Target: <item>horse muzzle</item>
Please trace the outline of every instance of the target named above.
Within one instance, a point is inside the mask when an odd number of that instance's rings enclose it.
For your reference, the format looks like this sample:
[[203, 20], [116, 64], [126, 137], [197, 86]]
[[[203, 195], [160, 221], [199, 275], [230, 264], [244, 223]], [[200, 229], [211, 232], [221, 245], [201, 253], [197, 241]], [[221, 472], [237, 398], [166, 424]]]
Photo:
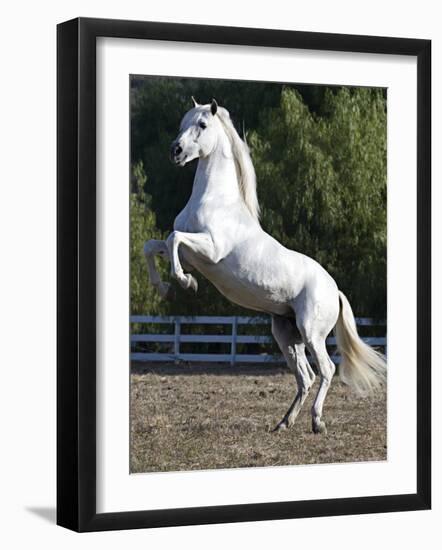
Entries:
[[183, 155], [183, 150], [179, 142], [175, 141], [174, 141], [171, 146], [170, 151], [170, 158], [173, 163], [178, 165], [182, 165], [185, 160], [186, 155]]

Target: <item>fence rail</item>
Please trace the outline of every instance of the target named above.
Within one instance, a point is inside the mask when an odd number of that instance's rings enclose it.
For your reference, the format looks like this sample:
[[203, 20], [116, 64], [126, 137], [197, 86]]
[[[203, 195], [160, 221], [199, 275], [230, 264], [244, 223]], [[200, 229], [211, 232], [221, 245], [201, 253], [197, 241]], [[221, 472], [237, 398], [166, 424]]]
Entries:
[[[238, 326], [243, 325], [253, 326], [270, 324], [270, 320], [266, 318], [252, 317], [209, 316], [179, 317], [147, 316], [133, 315], [130, 320], [132, 324], [172, 325], [174, 329], [173, 333], [167, 334], [154, 333], [138, 334], [131, 334], [131, 360], [137, 361], [174, 362], [184, 361], [195, 362], [227, 362], [233, 365], [237, 363], [284, 363], [283, 356], [267, 353], [237, 353], [237, 344], [269, 344], [273, 342], [272, 336], [268, 335], [238, 334]], [[179, 345], [185, 343], [221, 343], [230, 345], [230, 353], [182, 353]], [[183, 325], [231, 325], [230, 334], [183, 334], [181, 330]], [[170, 344], [174, 349], [167, 352], [147, 352], [133, 351], [134, 346], [141, 343], [149, 343]], [[384, 352], [386, 355], [386, 337], [370, 337], [362, 337], [367, 344], [384, 348]], [[357, 326], [385, 326], [385, 322], [366, 318], [356, 318]], [[329, 337], [326, 345], [336, 345], [335, 337]], [[339, 355], [333, 354], [332, 359], [335, 363], [339, 363]]]

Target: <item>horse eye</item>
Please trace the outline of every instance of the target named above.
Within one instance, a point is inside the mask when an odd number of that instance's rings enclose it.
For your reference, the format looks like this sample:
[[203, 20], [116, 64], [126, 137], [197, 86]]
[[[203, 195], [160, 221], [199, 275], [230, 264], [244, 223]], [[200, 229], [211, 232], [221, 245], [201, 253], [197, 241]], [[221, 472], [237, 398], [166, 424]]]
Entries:
[[207, 127], [206, 123], [202, 122], [199, 123], [200, 128], [205, 129]]

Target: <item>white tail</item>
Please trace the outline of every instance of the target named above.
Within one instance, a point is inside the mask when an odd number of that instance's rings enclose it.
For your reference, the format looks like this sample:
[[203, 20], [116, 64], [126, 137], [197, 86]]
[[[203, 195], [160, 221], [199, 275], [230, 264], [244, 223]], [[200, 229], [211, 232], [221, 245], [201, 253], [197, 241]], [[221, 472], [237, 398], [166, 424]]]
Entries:
[[340, 309], [340, 314], [335, 329], [335, 333], [338, 347], [341, 354], [341, 362], [339, 366], [340, 379], [347, 384], [359, 394], [364, 395], [370, 394], [379, 389], [385, 384], [386, 378], [386, 364], [385, 357], [374, 350], [361, 339], [358, 334], [355, 319], [351, 307], [347, 299], [343, 293], [339, 291]]

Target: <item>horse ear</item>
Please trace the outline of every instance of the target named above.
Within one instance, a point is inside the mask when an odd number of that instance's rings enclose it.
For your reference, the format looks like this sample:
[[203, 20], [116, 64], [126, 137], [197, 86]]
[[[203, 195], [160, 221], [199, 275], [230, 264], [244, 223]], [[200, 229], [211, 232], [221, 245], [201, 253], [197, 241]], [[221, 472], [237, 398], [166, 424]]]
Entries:
[[199, 104], [192, 95], [191, 97], [194, 107], [198, 107], [199, 105]]
[[215, 99], [212, 99], [211, 108], [211, 112], [213, 116], [215, 115], [218, 109], [218, 105]]

